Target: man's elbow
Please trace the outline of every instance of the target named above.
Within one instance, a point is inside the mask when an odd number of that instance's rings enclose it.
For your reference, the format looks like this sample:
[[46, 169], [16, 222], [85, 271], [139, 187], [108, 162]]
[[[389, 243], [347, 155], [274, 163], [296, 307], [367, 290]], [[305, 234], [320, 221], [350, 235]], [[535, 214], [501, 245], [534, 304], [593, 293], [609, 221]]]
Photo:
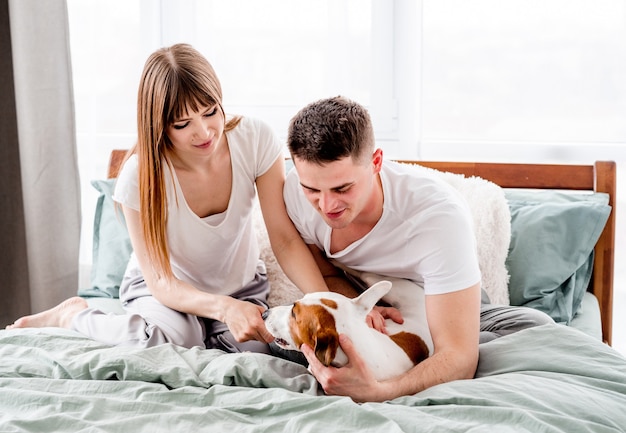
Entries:
[[478, 365], [478, 360], [479, 358], [478, 353], [478, 349], [464, 352], [461, 355], [462, 363], [459, 369], [460, 379], [471, 379], [475, 377], [476, 372]]

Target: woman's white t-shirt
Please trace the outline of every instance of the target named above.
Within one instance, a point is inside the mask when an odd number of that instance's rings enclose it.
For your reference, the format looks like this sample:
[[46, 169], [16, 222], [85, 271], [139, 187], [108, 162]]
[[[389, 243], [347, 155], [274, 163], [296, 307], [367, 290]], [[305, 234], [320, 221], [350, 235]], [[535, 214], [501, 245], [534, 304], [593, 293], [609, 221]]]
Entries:
[[[252, 210], [256, 192], [255, 184], [256, 178], [264, 174], [282, 154], [283, 146], [269, 127], [261, 121], [244, 117], [236, 128], [226, 133], [232, 163], [232, 189], [227, 210], [220, 214], [201, 219], [188, 207], [175, 172], [168, 163], [164, 163], [164, 171], [168, 208], [166, 231], [172, 269], [175, 276], [201, 290], [217, 294], [230, 295], [238, 291], [253, 279], [259, 266], [259, 250], [252, 220]], [[137, 157], [133, 155], [124, 165], [119, 175], [113, 197], [115, 201], [140, 212]], [[134, 254], [128, 266], [138, 266]]]

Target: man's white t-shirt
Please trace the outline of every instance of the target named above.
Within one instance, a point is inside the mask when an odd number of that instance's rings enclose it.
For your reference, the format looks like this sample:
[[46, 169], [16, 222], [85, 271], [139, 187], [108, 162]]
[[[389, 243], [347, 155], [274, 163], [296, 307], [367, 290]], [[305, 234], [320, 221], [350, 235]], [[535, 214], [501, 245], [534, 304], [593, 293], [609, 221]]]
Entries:
[[[229, 295], [238, 291], [254, 278], [259, 264], [259, 250], [252, 220], [253, 203], [256, 195], [255, 182], [257, 177], [263, 175], [282, 154], [283, 146], [268, 126], [260, 121], [244, 117], [237, 127], [226, 133], [232, 163], [232, 188], [228, 207], [225, 212], [202, 219], [190, 210], [186, 202], [175, 172], [168, 163], [164, 163], [164, 169], [168, 208], [166, 231], [172, 269], [175, 276], [201, 290], [217, 294]], [[135, 155], [124, 164], [117, 181], [113, 197], [115, 201], [140, 212], [137, 159]], [[129, 266], [139, 266], [133, 254]]]
[[304, 196], [295, 167], [288, 174], [283, 194], [289, 215], [306, 243], [315, 245], [322, 250], [331, 261], [354, 270], [410, 280], [423, 287], [426, 294], [441, 294], [465, 289], [479, 282], [481, 277], [479, 267], [471, 213], [465, 200], [449, 185], [426, 170], [416, 166], [385, 161], [380, 172], [384, 197], [383, 213], [380, 220], [370, 232], [341, 251], [330, 254], [331, 229]]

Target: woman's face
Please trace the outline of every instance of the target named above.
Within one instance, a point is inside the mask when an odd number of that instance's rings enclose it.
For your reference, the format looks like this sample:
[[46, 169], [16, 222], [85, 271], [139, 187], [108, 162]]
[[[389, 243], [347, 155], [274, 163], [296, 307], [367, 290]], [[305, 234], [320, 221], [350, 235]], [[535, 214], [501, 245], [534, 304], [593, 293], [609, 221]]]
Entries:
[[224, 118], [218, 105], [200, 108], [198, 111], [187, 110], [186, 114], [182, 117], [174, 120], [174, 122], [167, 127], [166, 132], [174, 148], [178, 152], [189, 153], [189, 152], [206, 154], [213, 153], [215, 149], [222, 139], [224, 130]]

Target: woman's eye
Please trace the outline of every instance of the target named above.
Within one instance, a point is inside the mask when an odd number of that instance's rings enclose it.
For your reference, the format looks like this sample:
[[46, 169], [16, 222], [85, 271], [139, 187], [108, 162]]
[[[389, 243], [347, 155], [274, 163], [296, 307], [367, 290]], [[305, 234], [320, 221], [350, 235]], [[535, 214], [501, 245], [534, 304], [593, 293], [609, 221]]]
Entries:
[[184, 128], [188, 125], [189, 122], [185, 122], [184, 124], [174, 124], [173, 127], [175, 129], [180, 130]]
[[205, 113], [204, 117], [210, 117], [216, 114], [217, 112], [217, 107], [214, 107], [213, 109]]

